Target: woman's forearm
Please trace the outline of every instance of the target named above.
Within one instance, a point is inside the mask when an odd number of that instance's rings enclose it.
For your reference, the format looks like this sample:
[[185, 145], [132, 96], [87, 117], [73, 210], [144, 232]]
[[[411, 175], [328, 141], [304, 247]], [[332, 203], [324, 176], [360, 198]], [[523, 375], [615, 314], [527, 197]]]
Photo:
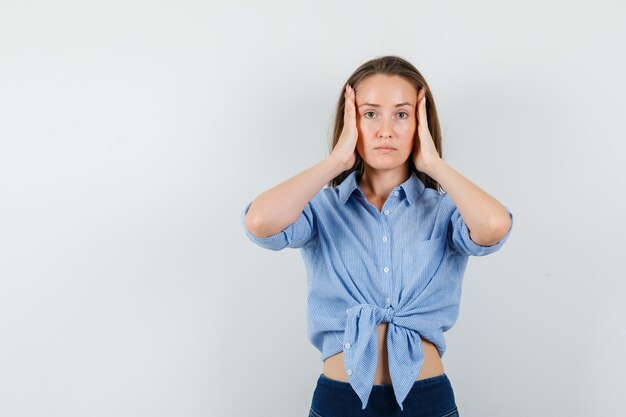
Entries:
[[472, 241], [480, 245], [489, 246], [499, 242], [508, 231], [511, 226], [511, 219], [505, 207], [498, 201], [462, 175], [441, 159], [437, 159], [425, 173], [437, 181], [448, 194], [458, 209], [469, 230]]
[[245, 225], [255, 236], [264, 237], [274, 235], [296, 221], [306, 205], [327, 183], [345, 170], [338, 158], [330, 155], [320, 162], [258, 195], [253, 201], [245, 217]]

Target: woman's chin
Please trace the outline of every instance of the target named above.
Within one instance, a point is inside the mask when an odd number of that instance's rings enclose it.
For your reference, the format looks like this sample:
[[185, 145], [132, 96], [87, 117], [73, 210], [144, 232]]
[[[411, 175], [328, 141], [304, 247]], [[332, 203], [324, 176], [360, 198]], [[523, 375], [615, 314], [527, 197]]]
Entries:
[[397, 158], [370, 158], [363, 160], [370, 168], [375, 169], [387, 170], [394, 169], [401, 167], [406, 164], [407, 160], [403, 161], [396, 157]]

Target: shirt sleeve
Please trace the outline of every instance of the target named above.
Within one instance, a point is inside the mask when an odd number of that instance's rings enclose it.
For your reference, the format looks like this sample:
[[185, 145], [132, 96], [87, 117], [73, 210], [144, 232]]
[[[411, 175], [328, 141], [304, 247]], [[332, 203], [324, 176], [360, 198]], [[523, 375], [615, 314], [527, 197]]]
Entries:
[[281, 231], [273, 235], [265, 237], [259, 237], [253, 234], [245, 225], [245, 216], [252, 202], [251, 200], [244, 208], [241, 214], [241, 224], [246, 234], [251, 241], [264, 248], [276, 251], [282, 250], [287, 247], [294, 248], [300, 248], [306, 245], [314, 236], [314, 216], [311, 207], [311, 202], [307, 203], [297, 220], [293, 223], [288, 225]]
[[458, 209], [447, 193], [443, 198], [443, 202], [448, 208], [447, 212], [451, 212], [449, 224], [448, 237], [450, 245], [458, 251], [469, 256], [483, 256], [494, 252], [500, 249], [508, 239], [513, 228], [514, 217], [511, 211], [505, 206], [511, 220], [511, 225], [508, 231], [500, 241], [492, 245], [488, 246], [479, 245], [470, 238], [469, 230]]

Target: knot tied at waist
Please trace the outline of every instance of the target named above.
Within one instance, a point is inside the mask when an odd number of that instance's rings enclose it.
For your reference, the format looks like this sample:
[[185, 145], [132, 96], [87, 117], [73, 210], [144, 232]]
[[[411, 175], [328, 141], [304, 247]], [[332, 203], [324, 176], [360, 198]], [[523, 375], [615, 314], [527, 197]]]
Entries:
[[382, 322], [387, 322], [391, 323], [393, 322], [394, 314], [394, 308], [391, 306], [385, 309], [384, 310], [384, 315], [381, 321]]
[[380, 307], [375, 305], [367, 304], [360, 304], [350, 308], [346, 310], [346, 313], [350, 315], [351, 311], [353, 315], [361, 315], [361, 310], [366, 309], [370, 309], [378, 319], [376, 324], [379, 324], [381, 322], [393, 322], [395, 311], [394, 307], [392, 306], [385, 308]]
[[[419, 372], [424, 358], [420, 336], [416, 329], [410, 328], [405, 317], [399, 317], [393, 306], [381, 307], [370, 304], [358, 304], [346, 310], [346, 323], [343, 342], [344, 366], [351, 385], [362, 401], [362, 408], [365, 410], [372, 387], [378, 364], [378, 325], [382, 322], [390, 323], [387, 331], [386, 340], [388, 365], [394, 392], [399, 405], [402, 410], [402, 402], [411, 388]], [[414, 365], [409, 370], [406, 366], [407, 360]]]

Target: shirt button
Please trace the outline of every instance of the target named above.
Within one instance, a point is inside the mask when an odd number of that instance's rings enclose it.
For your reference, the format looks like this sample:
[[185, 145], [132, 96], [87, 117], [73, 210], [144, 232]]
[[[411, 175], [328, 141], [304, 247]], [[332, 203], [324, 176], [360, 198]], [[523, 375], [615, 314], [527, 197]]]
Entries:
[[399, 195], [398, 191], [395, 191], [394, 194], [394, 196], [398, 196]]
[[389, 210], [385, 210], [384, 213], [385, 215], [389, 215], [390, 211], [389, 213]]
[[389, 303], [390, 302], [390, 298], [388, 296], [386, 299], [386, 303]]
[[382, 239], [385, 243], [388, 239], [387, 236], [383, 236]]
[[352, 374], [352, 370], [349, 369], [346, 371], [348, 375], [351, 375]]
[[389, 270], [389, 267], [384, 267], [384, 271], [386, 274]]
[[346, 309], [346, 313], [349, 313], [349, 310], [351, 309]]
[[345, 345], [346, 349], [349, 349], [350, 347], [350, 343], [346, 343]]

